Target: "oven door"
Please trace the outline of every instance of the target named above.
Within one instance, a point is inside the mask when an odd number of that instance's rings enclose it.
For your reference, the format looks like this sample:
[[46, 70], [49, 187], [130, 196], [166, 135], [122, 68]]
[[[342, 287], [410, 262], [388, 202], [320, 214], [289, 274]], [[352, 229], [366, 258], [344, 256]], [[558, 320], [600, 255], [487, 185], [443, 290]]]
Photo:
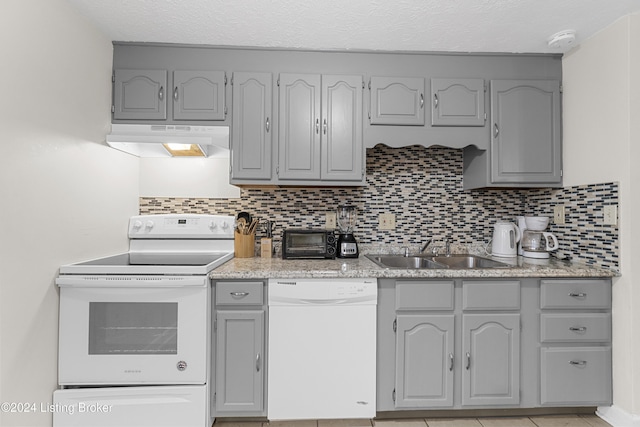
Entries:
[[210, 286], [206, 276], [177, 277], [173, 276], [146, 276], [142, 277], [112, 276], [62, 276], [56, 280], [60, 288], [59, 339], [59, 385], [193, 384], [203, 384], [207, 383], [210, 323]]

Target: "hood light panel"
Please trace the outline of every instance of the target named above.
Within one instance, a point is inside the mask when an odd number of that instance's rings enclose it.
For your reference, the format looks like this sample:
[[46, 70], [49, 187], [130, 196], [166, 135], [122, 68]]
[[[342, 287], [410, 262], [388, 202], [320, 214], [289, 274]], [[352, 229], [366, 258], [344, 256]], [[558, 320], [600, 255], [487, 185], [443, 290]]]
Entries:
[[171, 156], [176, 157], [206, 157], [204, 151], [200, 145], [196, 144], [167, 143], [163, 144], [163, 146]]

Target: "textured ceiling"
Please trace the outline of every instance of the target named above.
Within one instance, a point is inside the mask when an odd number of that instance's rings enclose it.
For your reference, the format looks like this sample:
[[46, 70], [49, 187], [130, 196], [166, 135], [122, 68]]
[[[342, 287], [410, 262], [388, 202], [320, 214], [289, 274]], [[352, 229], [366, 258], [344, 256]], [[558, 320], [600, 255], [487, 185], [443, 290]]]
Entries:
[[576, 31], [576, 45], [625, 15], [640, 10], [640, 0], [67, 0], [98, 26], [113, 41], [124, 41], [199, 44], [222, 46], [240, 46], [311, 49], [477, 52], [559, 52], [548, 46], [548, 38], [559, 31], [571, 29]]

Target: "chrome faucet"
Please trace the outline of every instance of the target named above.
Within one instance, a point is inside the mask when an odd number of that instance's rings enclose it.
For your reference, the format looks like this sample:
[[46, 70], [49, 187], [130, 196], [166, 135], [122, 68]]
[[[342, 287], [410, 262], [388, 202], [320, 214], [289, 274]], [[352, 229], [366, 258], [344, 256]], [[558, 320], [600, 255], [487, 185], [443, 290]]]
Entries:
[[450, 250], [450, 246], [451, 242], [449, 238], [445, 238], [444, 240], [445, 244], [445, 256], [450, 256], [451, 254]]
[[431, 239], [427, 239], [426, 243], [424, 244], [420, 250], [420, 253], [423, 253], [432, 242], [432, 239], [430, 238]]

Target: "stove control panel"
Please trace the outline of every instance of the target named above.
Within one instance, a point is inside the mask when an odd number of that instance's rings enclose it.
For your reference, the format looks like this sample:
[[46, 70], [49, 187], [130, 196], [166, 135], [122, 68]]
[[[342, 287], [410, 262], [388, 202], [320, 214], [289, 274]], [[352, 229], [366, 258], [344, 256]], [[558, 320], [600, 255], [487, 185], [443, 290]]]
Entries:
[[131, 239], [143, 238], [154, 239], [194, 239], [229, 238], [233, 239], [234, 235], [234, 216], [198, 214], [159, 214], [157, 215], [142, 215], [130, 217], [128, 234]]

